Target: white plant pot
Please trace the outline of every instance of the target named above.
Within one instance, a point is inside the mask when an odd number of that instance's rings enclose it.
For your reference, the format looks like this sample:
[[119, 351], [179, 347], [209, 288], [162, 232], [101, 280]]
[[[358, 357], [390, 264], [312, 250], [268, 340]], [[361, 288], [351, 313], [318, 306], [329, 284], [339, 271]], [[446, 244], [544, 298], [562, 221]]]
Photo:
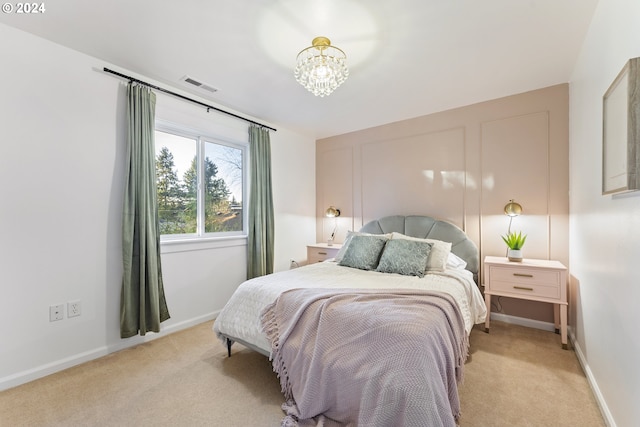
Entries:
[[508, 249], [507, 256], [510, 262], [511, 261], [515, 262], [519, 262], [523, 261], [522, 250], [520, 250]]

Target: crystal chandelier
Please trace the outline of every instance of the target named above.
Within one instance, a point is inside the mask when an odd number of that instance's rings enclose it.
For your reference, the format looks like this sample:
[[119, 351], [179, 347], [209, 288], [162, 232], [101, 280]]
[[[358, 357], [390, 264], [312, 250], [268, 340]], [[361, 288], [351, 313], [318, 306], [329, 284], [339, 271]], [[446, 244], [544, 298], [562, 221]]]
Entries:
[[330, 40], [325, 37], [315, 37], [312, 42], [312, 46], [304, 49], [297, 55], [297, 65], [294, 72], [296, 80], [304, 87], [315, 95], [323, 97], [330, 94], [347, 79], [349, 72], [345, 62], [346, 56], [342, 50], [330, 44]]

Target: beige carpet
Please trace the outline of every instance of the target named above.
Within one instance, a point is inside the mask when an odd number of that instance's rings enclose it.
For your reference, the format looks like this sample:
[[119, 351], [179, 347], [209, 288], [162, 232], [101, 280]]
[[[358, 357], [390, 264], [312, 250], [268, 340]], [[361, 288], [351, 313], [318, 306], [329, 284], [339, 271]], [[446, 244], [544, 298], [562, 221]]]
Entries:
[[[232, 358], [226, 358], [226, 349], [214, 337], [210, 321], [192, 328], [131, 349], [125, 350], [18, 387], [0, 393], [0, 426], [278, 426], [283, 413], [280, 409], [282, 398], [278, 381], [267, 358], [235, 344]], [[605, 426], [602, 418], [574, 352], [561, 349], [559, 336], [551, 333], [492, 321], [491, 335], [475, 329], [471, 335], [471, 353], [465, 368], [465, 379], [460, 388], [462, 411], [461, 427], [540, 426]]]

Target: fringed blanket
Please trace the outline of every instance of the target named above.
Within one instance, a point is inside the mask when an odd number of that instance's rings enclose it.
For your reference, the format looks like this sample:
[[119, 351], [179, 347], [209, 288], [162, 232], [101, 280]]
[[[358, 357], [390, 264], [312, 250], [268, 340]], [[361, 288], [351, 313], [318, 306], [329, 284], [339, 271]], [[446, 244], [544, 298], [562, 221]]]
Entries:
[[262, 325], [272, 344], [273, 370], [278, 374], [287, 403], [283, 405], [286, 415], [282, 426], [455, 426], [460, 413], [457, 384], [461, 380], [468, 349], [468, 339], [461, 314], [454, 299], [446, 293], [413, 290], [313, 289], [295, 289], [284, 293], [262, 312]]

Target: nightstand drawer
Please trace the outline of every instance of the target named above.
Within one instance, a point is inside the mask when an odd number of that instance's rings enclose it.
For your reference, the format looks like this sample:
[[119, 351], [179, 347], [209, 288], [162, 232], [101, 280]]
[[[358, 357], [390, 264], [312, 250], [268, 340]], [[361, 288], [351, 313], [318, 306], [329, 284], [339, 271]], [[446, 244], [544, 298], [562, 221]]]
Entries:
[[326, 252], [322, 251], [323, 252], [320, 252], [308, 254], [308, 263], [310, 264], [320, 262], [322, 262], [332, 257], [327, 256]]
[[504, 281], [496, 279], [492, 279], [491, 286], [491, 291], [521, 295], [525, 295], [531, 297], [545, 298], [557, 300], [560, 298], [560, 287], [557, 285], [546, 285], [538, 284], [533, 282], [529, 283], [525, 283], [514, 281], [515, 280]]
[[342, 245], [336, 244], [329, 246], [326, 244], [307, 245], [307, 256], [308, 264], [310, 264], [324, 261], [335, 257]]
[[492, 281], [507, 281], [516, 284], [520, 284], [531, 285], [536, 284], [559, 287], [560, 281], [560, 272], [547, 270], [520, 268], [509, 268], [490, 266], [490, 272]]

